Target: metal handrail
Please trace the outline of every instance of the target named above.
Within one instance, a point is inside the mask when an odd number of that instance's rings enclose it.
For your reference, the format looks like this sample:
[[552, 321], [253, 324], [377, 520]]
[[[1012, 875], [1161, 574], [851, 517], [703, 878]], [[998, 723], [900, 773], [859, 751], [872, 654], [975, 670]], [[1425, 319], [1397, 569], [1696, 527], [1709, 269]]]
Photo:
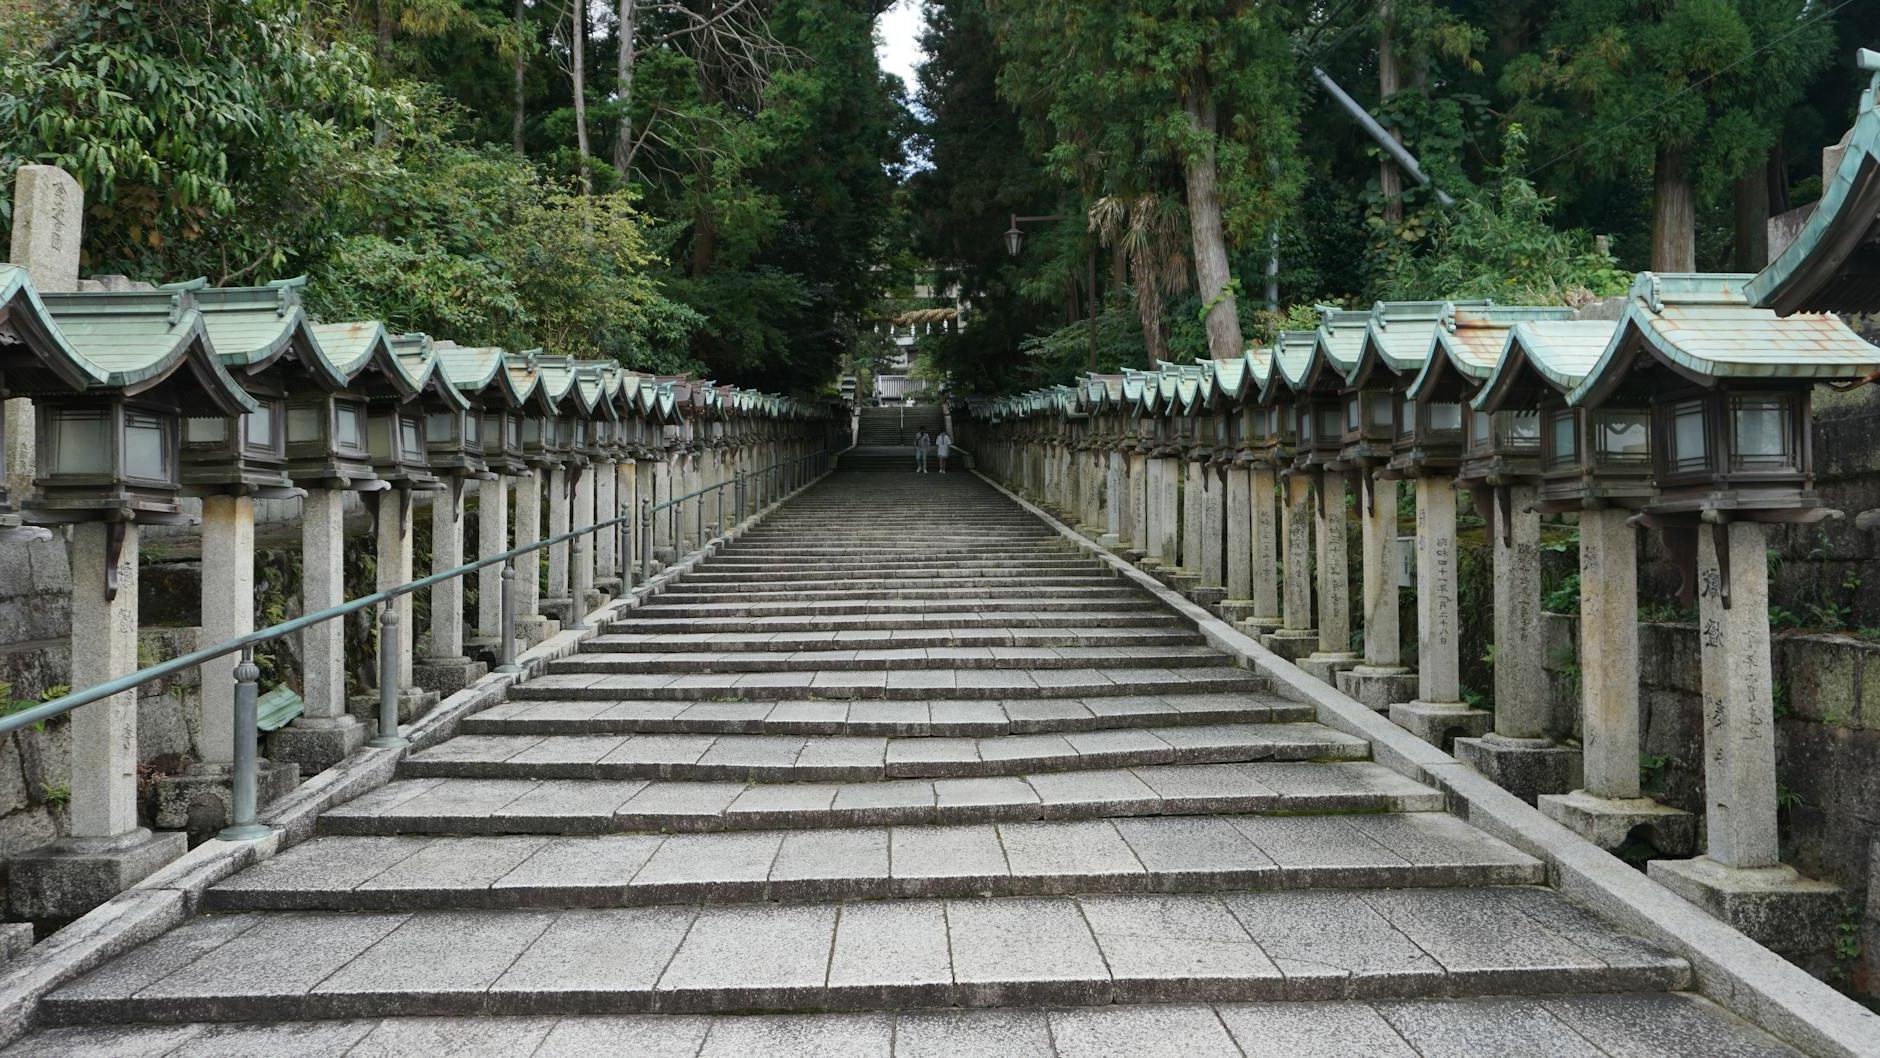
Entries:
[[[684, 553], [687, 557], [706, 549], [712, 537], [703, 536], [703, 495], [736, 486], [740, 521], [745, 515], [748, 481], [760, 478], [755, 512], [813, 482], [817, 465], [831, 454], [827, 450], [776, 462], [765, 468], [653, 505], [651, 499], [642, 500], [642, 510], [574, 529], [319, 611], [272, 625], [0, 718], [1, 736], [239, 651], [242, 656], [235, 669], [235, 723], [231, 825], [217, 835], [224, 840], [255, 840], [270, 832], [256, 822], [258, 749], [257, 702], [260, 673], [252, 658], [256, 647], [330, 620], [338, 619], [497, 564], [502, 564], [501, 624], [496, 672], [516, 672], [515, 559], [570, 540], [579, 555], [586, 536], [639, 521], [645, 531], [642, 584], [651, 579], [652, 513], [698, 499], [701, 534], [698, 547]], [[378, 735], [368, 745], [393, 749], [410, 743], [398, 734], [398, 616], [396, 607], [385, 606], [379, 617], [380, 706]], [[582, 609], [589, 584], [572, 588], [570, 631], [584, 629]], [[623, 596], [633, 589], [631, 551], [620, 555]], [[772, 492], [768, 486], [773, 477], [786, 486]], [[584, 562], [570, 563], [579, 572]], [[723, 520], [722, 494], [718, 514]]]

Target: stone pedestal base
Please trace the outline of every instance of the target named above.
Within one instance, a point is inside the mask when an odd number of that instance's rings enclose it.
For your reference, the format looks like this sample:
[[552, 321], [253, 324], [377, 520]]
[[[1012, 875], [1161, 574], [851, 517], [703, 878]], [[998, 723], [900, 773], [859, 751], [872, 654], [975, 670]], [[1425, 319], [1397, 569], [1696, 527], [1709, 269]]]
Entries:
[[1460, 740], [1480, 736], [1492, 727], [1492, 713], [1472, 708], [1461, 702], [1427, 702], [1413, 701], [1389, 704], [1388, 716], [1393, 723], [1433, 746], [1444, 748], [1461, 744]]
[[597, 577], [594, 586], [597, 592], [609, 598], [617, 596], [622, 586], [621, 578], [617, 576]]
[[538, 645], [560, 632], [561, 622], [539, 615], [525, 617], [518, 617], [516, 623], [516, 632], [520, 645], [518, 653]]
[[182, 832], [155, 832], [143, 828], [109, 839], [63, 838], [16, 855], [8, 861], [8, 916], [14, 919], [61, 925], [79, 917], [137, 883], [187, 851], [188, 841]]
[[568, 616], [571, 605], [571, 599], [568, 595], [550, 598], [544, 597], [539, 602], [539, 609], [542, 614], [557, 621], [560, 625], [565, 626], [570, 623]]
[[1115, 534], [1104, 532], [1096, 538], [1097, 544], [1102, 547], [1113, 550], [1117, 549], [1121, 543], [1120, 537]]
[[1345, 652], [1327, 653], [1314, 651], [1297, 662], [1300, 668], [1322, 681], [1335, 686], [1338, 674], [1357, 666], [1360, 660], [1356, 654]]
[[1798, 962], [1833, 948], [1844, 894], [1837, 886], [1804, 877], [1786, 864], [1754, 869], [1732, 868], [1704, 856], [1686, 860], [1653, 860], [1647, 866], [1649, 877], [1765, 946]]
[[1417, 675], [1406, 668], [1399, 666], [1387, 667], [1362, 665], [1337, 673], [1337, 685], [1340, 690], [1374, 711], [1383, 712], [1392, 708], [1392, 704], [1414, 696], [1418, 688]]
[[1278, 629], [1263, 635], [1261, 641], [1263, 646], [1275, 654], [1296, 664], [1315, 650], [1319, 639], [1315, 629]]
[[[233, 822], [232, 803], [232, 770], [230, 765], [198, 763], [179, 775], [164, 776], [155, 782], [155, 822], [160, 828], [184, 831], [192, 845], [206, 840]], [[292, 791], [300, 782], [300, 769], [298, 763], [278, 763], [263, 759], [257, 762], [257, 806], [262, 807]]]
[[[407, 724], [426, 713], [441, 701], [441, 696], [436, 692], [417, 687], [401, 689], [397, 702], [398, 719], [401, 726]], [[379, 696], [375, 693], [369, 695], [359, 695], [349, 699], [349, 710], [363, 721], [369, 732], [369, 737], [376, 737], [379, 706]]]
[[1517, 739], [1490, 733], [1480, 738], [1472, 737], [1457, 739], [1453, 752], [1457, 758], [1510, 792], [1530, 803], [1535, 803], [1541, 795], [1552, 795], [1578, 789], [1583, 784], [1581, 751], [1546, 739]]
[[464, 657], [444, 659], [427, 658], [414, 666], [414, 681], [418, 687], [446, 697], [463, 689], [485, 674], [489, 670], [483, 662]]
[[1621, 799], [1599, 798], [1580, 789], [1566, 794], [1539, 796], [1537, 806], [1543, 814], [1574, 831], [1601, 848], [1612, 851], [1624, 846], [1635, 830], [1659, 852], [1674, 856], [1686, 855], [1695, 849], [1697, 820], [1689, 813], [1663, 805], [1649, 798]]
[[270, 733], [264, 737], [264, 746], [270, 759], [280, 763], [296, 764], [302, 774], [310, 775], [326, 770], [359, 748], [370, 736], [366, 725], [351, 714], [333, 718], [298, 718], [286, 727]]
[[1225, 588], [1195, 586], [1188, 591], [1188, 595], [1195, 603], [1211, 610], [1217, 609], [1225, 596]]

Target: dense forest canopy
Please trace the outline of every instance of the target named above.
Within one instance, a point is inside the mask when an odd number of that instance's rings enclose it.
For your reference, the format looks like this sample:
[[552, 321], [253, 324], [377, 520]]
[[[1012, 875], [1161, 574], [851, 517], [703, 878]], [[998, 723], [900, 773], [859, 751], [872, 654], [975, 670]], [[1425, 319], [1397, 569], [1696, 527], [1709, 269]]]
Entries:
[[29, 160], [63, 165], [81, 181], [88, 199], [84, 268], [156, 281], [204, 274], [214, 283], [245, 283], [308, 273], [314, 308], [330, 317], [371, 317], [464, 342], [532, 346], [662, 371], [694, 370], [751, 386], [806, 392], [826, 387], [891, 277], [877, 267], [901, 235], [896, 197], [907, 118], [899, 80], [881, 75], [872, 44], [877, 5], [846, 0], [239, 0], [8, 0], [0, 9], [0, 175]]
[[[926, 62], [910, 91], [876, 63], [877, 0], [0, 0], [0, 174], [27, 160], [64, 165], [87, 190], [86, 270], [145, 279], [248, 283], [307, 273], [316, 310], [469, 341], [528, 346], [797, 392], [828, 392], [841, 365], [879, 359], [877, 323], [917, 281], [962, 297], [965, 327], [923, 338], [917, 370], [977, 393], [1061, 380], [1093, 359], [1103, 368], [1230, 353], [1329, 304], [1455, 296], [1569, 303], [1618, 291], [1637, 268], [1754, 270], [1767, 258], [1766, 221], [1820, 194], [1820, 152], [1847, 128], [1862, 79], [1853, 50], [1880, 41], [1880, 4], [1848, 0], [924, 0]], [[1408, 178], [1327, 91], [1339, 84], [1417, 158], [1436, 189]], [[1004, 238], [1013, 216], [1031, 217], [1016, 256]]]

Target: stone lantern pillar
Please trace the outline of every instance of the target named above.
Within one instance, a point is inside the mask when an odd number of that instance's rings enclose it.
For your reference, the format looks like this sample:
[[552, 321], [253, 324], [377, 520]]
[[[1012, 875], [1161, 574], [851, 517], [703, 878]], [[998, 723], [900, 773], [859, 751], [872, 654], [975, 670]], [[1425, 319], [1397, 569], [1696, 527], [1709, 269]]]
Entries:
[[[593, 477], [593, 522], [610, 521], [620, 515], [618, 496], [618, 464], [613, 456], [609, 455], [596, 460], [591, 470]], [[594, 584], [601, 591], [616, 595], [620, 589], [618, 547], [618, 530], [611, 528], [595, 534], [593, 550]]]
[[[518, 639], [529, 645], [538, 644], [559, 631], [559, 623], [542, 614], [541, 583], [540, 577], [544, 558], [540, 549], [521, 556], [517, 559], [515, 584]], [[519, 548], [539, 543], [542, 538], [544, 471], [539, 465], [532, 465], [516, 478], [514, 502], [514, 547]]]
[[[552, 538], [569, 531], [574, 488], [570, 479], [571, 468], [566, 463], [556, 463], [550, 467], [547, 484], [547, 537]], [[565, 608], [570, 604], [570, 546], [566, 540], [547, 547], [547, 573], [545, 606], [558, 609], [565, 625], [574, 611]]]
[[1108, 548], [1120, 550], [1128, 539], [1126, 517], [1129, 506], [1129, 483], [1128, 458], [1120, 447], [1110, 447], [1105, 460], [1106, 484], [1104, 499], [1104, 532], [1098, 543]]
[[1446, 476], [1428, 475], [1415, 478], [1418, 663], [1416, 696], [1412, 701], [1392, 704], [1388, 712], [1392, 721], [1434, 745], [1444, 746], [1456, 735], [1476, 735], [1486, 730], [1491, 718], [1486, 711], [1472, 708], [1461, 700], [1459, 658], [1460, 618], [1458, 600], [1457, 491], [1454, 481]]
[[1417, 684], [1412, 670], [1402, 663], [1398, 579], [1401, 566], [1397, 535], [1397, 481], [1383, 477], [1374, 467], [1358, 471], [1361, 489], [1358, 499], [1362, 541], [1362, 577], [1364, 624], [1362, 662], [1337, 676], [1339, 688], [1375, 711], [1386, 711], [1393, 702], [1412, 696]]
[[1299, 663], [1301, 668], [1327, 683], [1333, 683], [1338, 672], [1356, 665], [1359, 657], [1350, 649], [1350, 607], [1347, 558], [1348, 480], [1344, 471], [1321, 469], [1313, 471], [1319, 500], [1314, 512], [1317, 553], [1318, 647]]
[[1279, 628], [1263, 636], [1263, 645], [1286, 660], [1297, 662], [1317, 646], [1319, 637], [1313, 622], [1313, 501], [1311, 476], [1303, 470], [1291, 470], [1284, 475], [1285, 502], [1280, 511], [1283, 544], [1284, 579]]
[[[486, 559], [509, 550], [510, 478], [499, 474], [478, 482], [478, 557]], [[491, 565], [478, 570], [478, 588], [477, 641], [488, 646], [494, 655], [500, 654], [502, 587], [502, 565]]]

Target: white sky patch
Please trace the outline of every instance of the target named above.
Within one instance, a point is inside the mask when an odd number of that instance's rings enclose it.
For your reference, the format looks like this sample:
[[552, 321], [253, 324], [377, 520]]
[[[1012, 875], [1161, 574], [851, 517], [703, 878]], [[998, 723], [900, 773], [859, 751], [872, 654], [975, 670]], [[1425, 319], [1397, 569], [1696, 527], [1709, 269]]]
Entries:
[[916, 68], [925, 58], [920, 39], [924, 26], [923, 0], [897, 0], [877, 21], [877, 49], [878, 61], [885, 72], [901, 76], [911, 95], [916, 87]]

